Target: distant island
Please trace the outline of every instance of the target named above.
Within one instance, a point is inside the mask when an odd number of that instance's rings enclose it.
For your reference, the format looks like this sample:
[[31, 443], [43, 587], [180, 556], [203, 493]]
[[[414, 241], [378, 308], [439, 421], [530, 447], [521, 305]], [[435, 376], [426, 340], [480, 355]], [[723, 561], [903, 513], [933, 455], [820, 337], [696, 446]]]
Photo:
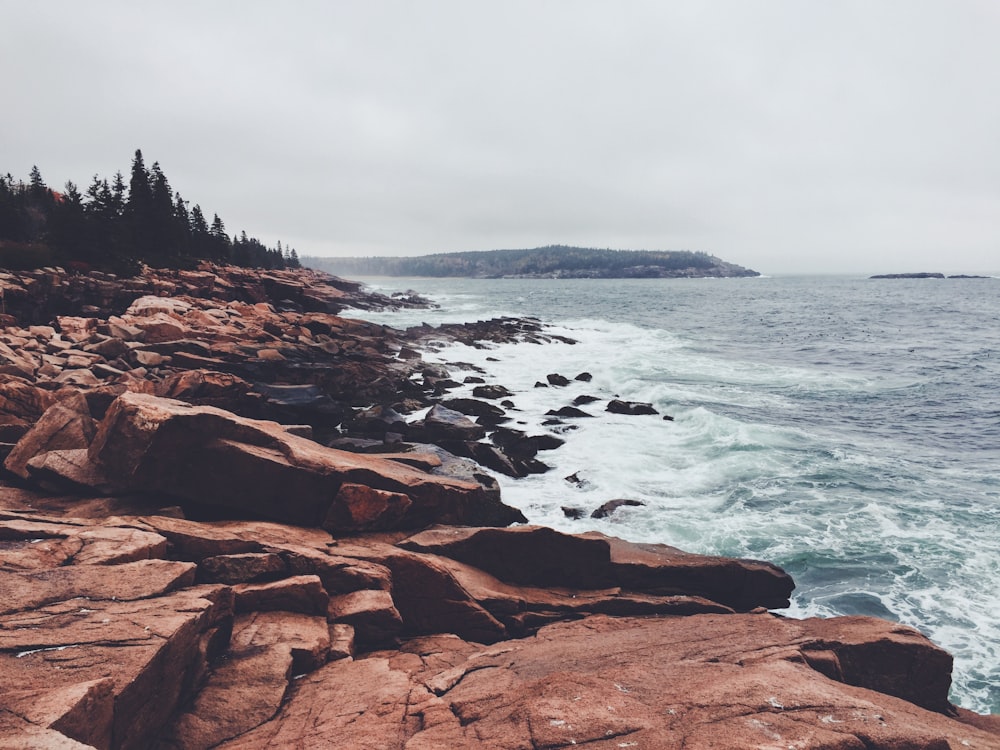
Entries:
[[957, 279], [988, 278], [990, 277], [975, 275], [965, 275], [965, 274], [945, 276], [945, 274], [938, 272], [920, 272], [918, 273], [901, 273], [873, 275], [869, 279], [946, 279], [944, 278]]
[[690, 278], [715, 277], [757, 277], [758, 272], [727, 262], [703, 252], [686, 251], [619, 250], [552, 245], [538, 248], [442, 253], [413, 257], [367, 257], [333, 258], [303, 257], [300, 262], [308, 267], [341, 275], [494, 278]]

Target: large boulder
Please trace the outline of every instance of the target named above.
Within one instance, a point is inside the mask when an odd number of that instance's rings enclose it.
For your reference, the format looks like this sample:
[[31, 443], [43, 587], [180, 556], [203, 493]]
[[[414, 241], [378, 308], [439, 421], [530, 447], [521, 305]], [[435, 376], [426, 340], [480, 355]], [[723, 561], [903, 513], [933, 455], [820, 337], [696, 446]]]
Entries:
[[595, 532], [578, 535], [564, 534], [545, 527], [520, 526], [508, 529], [486, 529], [434, 527], [399, 543], [403, 548], [449, 557], [484, 570], [506, 582], [531, 585], [599, 589], [614, 586], [661, 596], [677, 595], [702, 597], [739, 611], [748, 611], [756, 607], [779, 608], [789, 606], [788, 598], [794, 587], [792, 579], [778, 567], [766, 562], [689, 554], [670, 546], [632, 543]]
[[[329, 664], [303, 678], [274, 719], [220, 747], [227, 750], [281, 747], [339, 748], [372, 746], [418, 748], [557, 748], [584, 745], [600, 748], [686, 748], [690, 750], [796, 747], [834, 750], [899, 750], [903, 748], [998, 748], [1000, 737], [924, 706], [923, 684], [933, 685], [932, 709], [946, 700], [940, 679], [948, 670], [946, 655], [914, 630], [871, 618], [794, 621], [763, 614], [641, 618], [594, 617], [551, 625], [530, 638], [509, 641], [487, 648], [447, 635], [412, 640], [399, 650], [373, 653], [363, 658]], [[909, 678], [911, 689], [895, 696], [861, 674], [832, 679], [814, 670], [808, 656], [820, 643], [840, 661], [861, 642], [901, 684]]]
[[[394, 494], [381, 498], [395, 528], [414, 528], [437, 522], [463, 524], [504, 525], [522, 519], [520, 513], [487, 494], [480, 484], [431, 474], [386, 457], [356, 454], [329, 448], [289, 433], [276, 423], [243, 418], [215, 408], [126, 392], [110, 406], [90, 447], [90, 458], [101, 466], [116, 491], [162, 494], [193, 505], [308, 526], [326, 525], [335, 531], [384, 527], [390, 522], [372, 515], [371, 498], [365, 497], [366, 509], [357, 515], [343, 511], [343, 503], [364, 493], [341, 493], [346, 484], [361, 485]], [[396, 495], [406, 495], [409, 505]]]

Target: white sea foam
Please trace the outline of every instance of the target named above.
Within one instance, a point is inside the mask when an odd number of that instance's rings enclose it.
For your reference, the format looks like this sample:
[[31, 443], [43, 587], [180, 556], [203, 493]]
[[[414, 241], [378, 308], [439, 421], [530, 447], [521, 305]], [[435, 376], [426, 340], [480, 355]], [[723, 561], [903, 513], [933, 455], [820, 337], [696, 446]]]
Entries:
[[[803, 358], [753, 358], [747, 346], [737, 357], [724, 332], [705, 332], [730, 348], [722, 350], [667, 330], [633, 323], [625, 312], [611, 323], [598, 303], [591, 318], [583, 301], [573, 310], [551, 332], [577, 339], [578, 344], [505, 344], [482, 350], [453, 344], [425, 357], [439, 362], [467, 361], [485, 368], [487, 379], [513, 390], [512, 427], [530, 432], [554, 431], [567, 441], [560, 449], [538, 454], [553, 470], [518, 480], [498, 475], [505, 501], [522, 509], [531, 521], [571, 532], [593, 529], [636, 541], [668, 543], [695, 552], [770, 559], [786, 568], [799, 584], [788, 614], [795, 616], [875, 615], [912, 624], [955, 655], [953, 699], [978, 711], [1000, 711], [1000, 594], [993, 584], [1000, 576], [1000, 484], [989, 452], [948, 453], [949, 441], [963, 438], [945, 431], [934, 443], [919, 440], [939, 428], [933, 418], [953, 407], [938, 394], [941, 360], [949, 367], [962, 356], [935, 357], [933, 341], [917, 352], [906, 345], [913, 335], [891, 331], [887, 337], [849, 304], [823, 315], [823, 332], [835, 345], [812, 344], [810, 328], [800, 335]], [[441, 310], [363, 315], [399, 327], [420, 322], [461, 321], [519, 312], [516, 298], [504, 309], [492, 309], [475, 295], [454, 294]], [[646, 505], [622, 508], [608, 518], [572, 520], [563, 515], [563, 506], [590, 511], [612, 498], [637, 499]], [[595, 416], [546, 427], [546, 411], [570, 404], [581, 393], [601, 400], [581, 407]], [[672, 417], [609, 415], [603, 408], [611, 397], [647, 402]], [[534, 388], [552, 371], [571, 378], [585, 370], [594, 378], [564, 387]], [[989, 340], [968, 345], [978, 363], [992, 363]], [[700, 302], [709, 286], [689, 287]], [[790, 314], [780, 324], [793, 327], [799, 318]], [[898, 353], [895, 358], [879, 359], [885, 348]], [[520, 306], [538, 300], [527, 292]], [[582, 482], [573, 485], [564, 478], [575, 474]], [[847, 328], [835, 328], [842, 312]], [[757, 284], [754, 294], [773, 288]], [[454, 394], [471, 394], [471, 385]]]

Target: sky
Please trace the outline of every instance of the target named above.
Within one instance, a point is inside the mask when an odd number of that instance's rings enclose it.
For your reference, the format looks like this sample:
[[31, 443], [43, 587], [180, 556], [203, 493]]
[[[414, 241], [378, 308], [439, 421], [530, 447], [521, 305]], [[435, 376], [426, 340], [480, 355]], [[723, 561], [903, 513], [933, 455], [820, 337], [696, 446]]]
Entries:
[[293, 246], [301, 256], [407, 255], [563, 244], [624, 249], [701, 250], [766, 274], [915, 272], [1000, 273], [1000, 4], [992, 0], [606, 0], [412, 0], [234, 1], [152, 3], [0, 0], [0, 171], [25, 179], [36, 164], [50, 188], [128, 172], [135, 149], [142, 149], [147, 167], [157, 160], [176, 191], [224, 221], [228, 231]]

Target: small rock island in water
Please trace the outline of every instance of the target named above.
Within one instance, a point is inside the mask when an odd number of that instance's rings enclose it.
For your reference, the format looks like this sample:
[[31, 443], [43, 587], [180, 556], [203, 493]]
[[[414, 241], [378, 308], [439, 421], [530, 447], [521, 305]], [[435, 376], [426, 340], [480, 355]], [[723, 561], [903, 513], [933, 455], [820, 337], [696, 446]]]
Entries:
[[920, 272], [918, 273], [900, 273], [875, 275], [868, 277], [871, 279], [969, 279], [990, 278], [985, 276], [960, 274], [947, 276], [939, 272]]
[[303, 259], [306, 265], [333, 273], [358, 276], [403, 276], [501, 278], [672, 278], [731, 277], [757, 277], [758, 272], [730, 263], [703, 252], [679, 251], [619, 250], [587, 248], [554, 245], [538, 248], [442, 253], [416, 257], [316, 258]]

